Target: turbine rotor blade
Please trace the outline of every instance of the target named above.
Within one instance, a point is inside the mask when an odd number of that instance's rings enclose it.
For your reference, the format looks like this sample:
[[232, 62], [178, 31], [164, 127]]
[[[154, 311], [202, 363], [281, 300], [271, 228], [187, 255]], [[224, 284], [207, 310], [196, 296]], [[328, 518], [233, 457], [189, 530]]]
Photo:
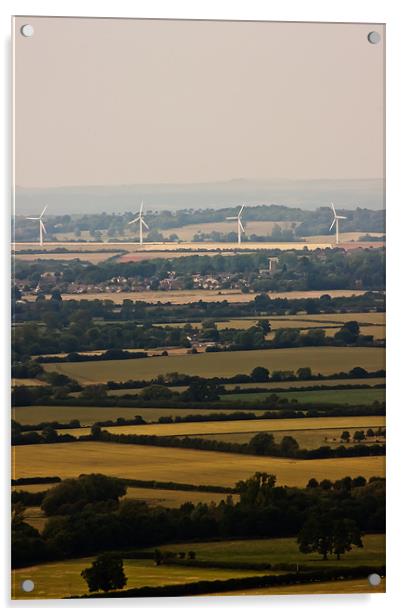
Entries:
[[242, 204], [238, 215], [240, 216], [245, 206], [245, 204]]
[[336, 221], [336, 218], [334, 218], [332, 223], [330, 227], [329, 226], [329, 231], [332, 229]]
[[141, 219], [141, 223], [149, 230], [149, 226], [147, 224], [143, 219]]
[[47, 205], [45, 205], [43, 210], [39, 217], [39, 218], [43, 218], [42, 217], [44, 214], [47, 208]]
[[143, 208], [143, 201], [141, 201], [140, 210], [140, 214], [142, 214]]
[[347, 219], [347, 217], [345, 216], [336, 215], [338, 216], [335, 218], [340, 219]]
[[40, 218], [38, 217], [34, 217], [36, 218], [32, 217], [28, 217], [25, 219], [30, 220], [40, 220]]
[[226, 220], [236, 220], [239, 218], [236, 216], [232, 216], [234, 217], [227, 217]]
[[128, 224], [132, 224], [138, 222], [140, 219], [139, 215], [137, 218], [129, 222]]
[[42, 230], [45, 234], [47, 233], [44, 223], [43, 224], [42, 220], [40, 220], [40, 225], [42, 229]]
[[245, 232], [245, 230], [240, 219], [239, 220], [239, 225], [242, 231]]
[[336, 216], [336, 211], [333, 203], [331, 201], [331, 205], [335, 218]]

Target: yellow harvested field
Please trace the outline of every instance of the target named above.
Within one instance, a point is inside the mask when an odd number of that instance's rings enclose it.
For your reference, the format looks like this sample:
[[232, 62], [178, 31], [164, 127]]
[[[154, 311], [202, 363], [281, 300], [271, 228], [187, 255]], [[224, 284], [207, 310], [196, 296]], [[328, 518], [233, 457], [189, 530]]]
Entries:
[[313, 315], [314, 314], [308, 314], [288, 315], [284, 317], [265, 317], [269, 320], [273, 322], [279, 319], [285, 319], [289, 321], [295, 320], [304, 321], [312, 321], [320, 323], [324, 322], [333, 323], [342, 323], [355, 320], [362, 324], [385, 325], [386, 312], [354, 312], [352, 313], [325, 313]]
[[37, 484], [32, 484], [20, 485], [12, 486], [12, 491], [23, 491], [31, 493], [34, 493], [46, 491], [58, 484], [56, 483], [39, 483]]
[[[253, 293], [243, 293], [237, 290], [210, 290], [197, 289], [189, 291], [187, 290], [159, 291], [139, 291], [115, 293], [63, 293], [63, 300], [78, 300], [82, 299], [87, 300], [108, 300], [120, 305], [126, 299], [134, 301], [145, 301], [149, 303], [164, 303], [169, 302], [175, 304], [181, 304], [197, 302], [201, 300], [205, 302], [221, 302], [225, 300], [229, 302], [249, 302], [254, 299], [257, 294]], [[273, 299], [278, 298], [298, 299], [305, 298], [320, 298], [323, 294], [327, 294], [333, 297], [345, 297], [358, 296], [363, 294], [367, 291], [361, 290], [353, 290], [348, 289], [344, 290], [298, 291], [269, 292], [269, 297]], [[32, 294], [26, 294], [23, 298], [27, 301], [36, 301], [36, 296]]]
[[176, 371], [181, 373], [206, 377], [219, 376], [231, 376], [241, 373], [249, 373], [255, 366], [262, 366], [271, 370], [295, 370], [308, 365], [314, 373], [329, 374], [341, 371], [348, 371], [357, 366], [361, 366], [370, 372], [385, 368], [385, 349], [377, 347], [351, 347], [346, 350], [341, 347], [303, 347], [301, 348], [271, 349], [231, 352], [207, 353], [169, 357], [151, 357], [143, 359], [116, 360], [93, 362], [67, 362], [42, 364], [46, 371], [62, 373], [83, 383], [98, 383], [112, 380], [121, 381], [132, 379], [150, 379], [159, 375]]
[[[181, 490], [170, 490], [135, 487], [128, 487], [125, 498], [136, 499], [145, 501], [151, 506], [178, 507], [185, 503], [190, 502], [195, 504], [200, 503], [210, 503], [212, 502], [219, 503], [227, 498], [228, 494], [217, 492], [204, 492]], [[235, 503], [239, 498], [237, 494], [230, 495]]]
[[[295, 431], [333, 429], [347, 429], [366, 427], [385, 427], [385, 416], [375, 416], [373, 417], [334, 417], [291, 419], [272, 419], [244, 420], [212, 421], [165, 424], [157, 424], [122, 426], [113, 426], [105, 428], [108, 432], [119, 434], [139, 434], [165, 436], [176, 436], [212, 434], [219, 438], [219, 434], [288, 431]], [[70, 434], [77, 436], [90, 433], [90, 428], [78, 428], [74, 429], [58, 429], [59, 434]]]
[[333, 480], [347, 476], [385, 476], [385, 457], [380, 456], [311, 460], [302, 460], [253, 456], [226, 453], [184, 449], [96, 442], [72, 442], [55, 444], [18, 446], [13, 448], [13, 477], [45, 476], [51, 473], [64, 478], [77, 476], [82, 473], [100, 473], [118, 477], [148, 480], [171, 481], [182, 483], [234, 486], [237, 481], [246, 479], [258, 471], [276, 474], [279, 485], [304, 487], [312, 476], [319, 480], [326, 478]]
[[12, 387], [23, 386], [31, 387], [36, 386], [43, 386], [44, 382], [38, 379], [32, 378], [13, 378], [12, 381]]
[[[340, 232], [340, 243], [351, 242], [359, 242], [360, 238], [366, 235], [366, 232]], [[333, 241], [333, 235], [314, 235], [310, 236], [305, 236], [306, 241], [316, 243], [324, 242]], [[385, 233], [381, 232], [370, 232], [369, 234], [372, 238], [376, 238], [379, 240], [385, 236]], [[370, 242], [367, 243], [370, 244]]]
[[16, 260], [21, 261], [32, 261], [45, 260], [68, 261], [76, 259], [83, 261], [87, 261], [91, 263], [96, 264], [104, 261], [119, 254], [118, 252], [97, 252], [93, 251], [87, 252], [69, 252], [63, 253], [52, 253], [46, 254], [46, 252], [38, 254], [33, 253], [29, 254], [22, 254], [16, 253], [15, 256]]
[[[173, 490], [154, 488], [133, 487], [129, 486], [124, 498], [143, 500], [153, 506], [177, 507], [187, 502], [200, 503], [207, 503], [214, 502], [218, 503], [226, 498], [228, 494], [217, 492], [201, 492], [193, 490]], [[13, 486], [12, 491], [23, 491], [33, 493], [46, 491], [59, 484], [28, 484], [30, 485]], [[44, 517], [39, 508], [31, 507], [27, 512], [31, 520], [41, 518], [39, 524], [44, 524]], [[232, 494], [232, 498], [235, 502], [238, 498], [238, 495]]]
[[[141, 245], [134, 242], [74, 242], [73, 246], [75, 250], [85, 249], [89, 246], [93, 249], [101, 247], [117, 250], [123, 249], [132, 252], [138, 252], [159, 251], [167, 253], [173, 253], [177, 251], [200, 251], [204, 252], [215, 251], [223, 251], [234, 250], [239, 251], [239, 246], [237, 242], [145, 242]], [[333, 248], [334, 237], [329, 237], [323, 242], [313, 242], [309, 241], [291, 242], [247, 242], [242, 245], [241, 251], [265, 250], [302, 250], [306, 247], [309, 250], [314, 250], [318, 248]], [[33, 249], [38, 249], [38, 243], [32, 242], [18, 242], [12, 244], [12, 250]], [[66, 247], [67, 249], [72, 247], [72, 242], [46, 242], [43, 248]]]
[[[163, 231], [164, 236], [168, 236], [172, 234], [176, 234], [183, 241], [191, 242], [195, 234], [202, 233], [207, 234], [213, 232], [217, 232], [226, 234], [232, 232], [237, 232], [236, 227], [236, 221], [220, 221], [216, 222], [186, 225], [181, 227], [170, 228]], [[274, 226], [278, 226], [284, 230], [292, 229], [293, 222], [289, 221], [280, 221], [276, 222], [270, 221], [248, 221], [245, 226], [247, 237], [254, 234], [261, 236], [271, 234]], [[324, 241], [325, 243], [331, 240], [327, 237]]]
[[[382, 579], [381, 583], [378, 587], [369, 585], [367, 577], [363, 579], [321, 582], [306, 584], [300, 584], [294, 585], [251, 589], [218, 593], [215, 594], [219, 596], [238, 596], [242, 595], [247, 596], [254, 595], [295, 595], [344, 594], [385, 593], [385, 579]], [[215, 595], [212, 592], [210, 596]]]

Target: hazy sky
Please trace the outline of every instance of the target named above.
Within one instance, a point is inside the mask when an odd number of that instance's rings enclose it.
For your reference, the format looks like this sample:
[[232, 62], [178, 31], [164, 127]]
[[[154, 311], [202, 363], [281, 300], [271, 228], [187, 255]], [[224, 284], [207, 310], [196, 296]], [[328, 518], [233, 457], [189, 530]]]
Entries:
[[[246, 22], [216, 22], [58, 18], [15, 18], [15, 135], [16, 185], [30, 187], [212, 181], [239, 178], [378, 178], [383, 176], [383, 26]], [[22, 37], [19, 28], [29, 22], [36, 29], [32, 38]], [[382, 33], [379, 45], [368, 44], [367, 35], [372, 29]]]

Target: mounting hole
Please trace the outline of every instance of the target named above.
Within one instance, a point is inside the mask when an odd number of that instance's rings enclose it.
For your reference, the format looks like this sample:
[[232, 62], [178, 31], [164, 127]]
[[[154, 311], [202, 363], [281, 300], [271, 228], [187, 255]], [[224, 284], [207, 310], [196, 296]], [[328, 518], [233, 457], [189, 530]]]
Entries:
[[22, 582], [22, 590], [25, 592], [32, 592], [34, 588], [34, 583], [32, 580], [28, 579]]
[[372, 44], [377, 44], [381, 41], [381, 37], [379, 33], [376, 31], [371, 31], [367, 36], [368, 41]]
[[25, 37], [32, 37], [34, 33], [34, 29], [32, 25], [30, 24], [26, 24], [22, 26], [20, 30], [21, 34]]
[[379, 586], [381, 583], [381, 578], [379, 574], [373, 573], [368, 576], [368, 580], [370, 585], [373, 586]]

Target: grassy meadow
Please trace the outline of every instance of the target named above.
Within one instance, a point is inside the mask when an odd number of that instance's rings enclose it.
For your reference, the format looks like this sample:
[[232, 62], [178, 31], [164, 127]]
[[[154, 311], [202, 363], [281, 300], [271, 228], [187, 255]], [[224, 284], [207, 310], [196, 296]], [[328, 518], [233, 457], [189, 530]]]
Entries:
[[[90, 566], [94, 558], [83, 558], [42, 564], [12, 571], [12, 596], [16, 599], [51, 599], [64, 598], [74, 595], [87, 594], [88, 590], [86, 583], [80, 574], [82, 570]], [[124, 560], [124, 570], [128, 579], [127, 588], [139, 588], [143, 586], [157, 586], [171, 584], [177, 584], [205, 580], [221, 580], [260, 575], [268, 575], [266, 571], [234, 570], [233, 569], [185, 567], [170, 565], [155, 566], [153, 560]], [[30, 593], [24, 592], [21, 587], [22, 582], [27, 579], [32, 579], [35, 583], [35, 589]]]
[[[220, 580], [271, 574], [269, 570], [254, 571], [246, 568], [252, 563], [268, 563], [278, 565], [282, 563], [297, 563], [304, 566], [349, 566], [372, 565], [374, 570], [385, 563], [385, 535], [368, 535], [363, 538], [363, 548], [354, 548], [338, 561], [332, 557], [326, 564], [318, 555], [301, 554], [294, 538], [278, 539], [243, 540], [178, 544], [163, 546], [159, 546], [161, 550], [195, 552], [197, 560], [203, 561], [212, 560], [222, 563], [222, 568], [188, 566], [162, 565], [155, 567], [153, 560], [124, 560], [124, 569], [128, 579], [127, 588], [138, 588], [142, 586], [154, 586], [204, 580]], [[81, 558], [42, 564], [15, 570], [12, 575], [12, 593], [14, 598], [21, 599], [59, 598], [87, 593], [87, 587], [80, 574], [83, 569], [89, 566], [94, 558]], [[310, 585], [317, 594], [322, 587], [323, 592], [347, 592], [349, 587], [363, 589], [364, 581], [328, 582], [296, 586], [299, 593], [308, 592]], [[292, 586], [265, 589], [259, 589], [258, 594], [292, 594]], [[22, 591], [21, 585], [24, 579], [32, 579], [35, 583], [35, 589], [29, 594]], [[244, 564], [244, 569], [224, 569], [225, 562]], [[253, 591], [238, 591], [230, 594], [254, 594]], [[271, 573], [278, 574], [279, 570]]]
[[[380, 402], [384, 402], [385, 398], [385, 389], [343, 389], [341, 390], [305, 391], [292, 391], [288, 393], [278, 393], [280, 398], [286, 398], [289, 400], [296, 400], [301, 403], [324, 403], [331, 403], [344, 404], [369, 405], [376, 401]], [[236, 393], [225, 394], [223, 400], [234, 400], [251, 401], [262, 400], [267, 397], [267, 393]]]
[[383, 368], [385, 361], [385, 352], [384, 348], [362, 347], [351, 347], [346, 350], [342, 347], [304, 347], [302, 348], [268, 349], [247, 351], [226, 352], [166, 357], [150, 357], [143, 359], [115, 360], [95, 362], [72, 362], [43, 364], [44, 370], [64, 374], [83, 383], [97, 383], [111, 380], [122, 381], [132, 379], [151, 379], [158, 375], [176, 371], [182, 373], [206, 377], [219, 376], [232, 376], [239, 373], [249, 373], [255, 366], [263, 366], [271, 370], [296, 370], [300, 367], [310, 366], [314, 373], [329, 374], [341, 371], [348, 371], [357, 366], [373, 371]]
[[13, 448], [13, 478], [33, 476], [47, 476], [49, 472], [62, 478], [75, 477], [82, 473], [100, 473], [112, 476], [137, 479], [168, 481], [184, 483], [231, 486], [241, 479], [246, 479], [257, 471], [275, 474], [279, 485], [304, 487], [310, 478], [334, 480], [348, 475], [353, 476], [362, 475], [368, 478], [372, 476], [385, 476], [385, 457], [379, 456], [310, 460], [302, 460], [253, 456], [218, 452], [161, 447], [98, 442], [74, 442], [64, 443], [18, 446]]

